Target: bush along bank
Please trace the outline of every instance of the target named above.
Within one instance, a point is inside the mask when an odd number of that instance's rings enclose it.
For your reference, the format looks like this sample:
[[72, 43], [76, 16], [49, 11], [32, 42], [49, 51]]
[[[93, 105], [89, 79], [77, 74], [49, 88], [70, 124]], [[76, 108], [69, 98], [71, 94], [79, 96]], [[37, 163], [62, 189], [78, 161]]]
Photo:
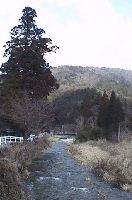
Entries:
[[28, 175], [28, 170], [27, 172], [28, 167], [32, 162], [34, 159], [39, 158], [42, 154], [44, 149], [46, 149], [49, 145], [47, 138], [43, 137], [41, 138], [36, 139], [32, 142], [25, 142], [20, 144], [12, 143], [9, 147], [3, 148], [0, 149], [0, 200], [28, 200], [30, 199], [25, 193], [22, 186], [21, 181], [24, 178]]
[[123, 141], [119, 143], [115, 143], [109, 142], [105, 140], [100, 140], [96, 141], [90, 141], [82, 143], [72, 144], [70, 145], [69, 150], [70, 152], [73, 156], [84, 164], [91, 168], [92, 171], [94, 172], [104, 180], [108, 182], [110, 182], [121, 189], [125, 191], [131, 191], [132, 193], [132, 155], [131, 151], [132, 147], [132, 141]]

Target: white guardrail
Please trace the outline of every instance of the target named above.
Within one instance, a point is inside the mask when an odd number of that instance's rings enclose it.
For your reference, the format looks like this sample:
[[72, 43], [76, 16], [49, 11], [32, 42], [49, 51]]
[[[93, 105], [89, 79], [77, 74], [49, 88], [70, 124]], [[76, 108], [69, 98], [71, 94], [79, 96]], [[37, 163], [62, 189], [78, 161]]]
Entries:
[[23, 142], [23, 137], [9, 136], [3, 136], [1, 137], [0, 138], [0, 145], [14, 142]]

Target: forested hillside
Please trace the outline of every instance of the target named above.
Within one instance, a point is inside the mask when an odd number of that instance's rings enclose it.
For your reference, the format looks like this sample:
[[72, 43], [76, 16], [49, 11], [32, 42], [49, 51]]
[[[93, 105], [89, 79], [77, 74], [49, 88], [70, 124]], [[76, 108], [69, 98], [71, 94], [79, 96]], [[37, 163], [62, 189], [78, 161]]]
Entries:
[[[49, 97], [54, 99], [54, 109], [56, 116], [56, 124], [61, 125], [72, 125], [72, 128], [84, 125], [86, 121], [86, 123], [90, 124], [97, 125], [97, 119], [99, 115], [99, 108], [101, 97], [105, 90], [108, 95], [108, 97], [110, 100], [111, 92], [114, 91], [117, 97], [121, 100], [123, 108], [125, 115], [125, 127], [129, 127], [131, 130], [132, 108], [132, 71], [128, 70], [119, 69], [103, 68], [92, 67], [70, 66], [61, 66], [52, 69], [53, 74], [57, 80], [60, 86], [58, 90]], [[118, 110], [116, 105], [117, 113], [121, 112], [121, 109]], [[112, 117], [116, 114], [112, 114]]]
[[103, 92], [105, 90], [109, 93], [113, 90], [121, 97], [132, 97], [132, 71], [128, 70], [120, 69], [114, 68], [116, 69], [102, 67], [102, 68], [95, 67], [91, 67], [71, 66], [61, 66], [52, 69], [52, 72], [55, 77], [60, 85], [60, 87], [58, 91], [58, 93], [63, 93], [66, 91], [84, 88], [90, 87], [88, 88], [95, 88], [99, 91]]
[[73, 124], [76, 126], [82, 118], [83, 116], [83, 120], [92, 119], [94, 122], [96, 119], [96, 115], [97, 109], [99, 105], [101, 97], [101, 94], [96, 91], [96, 89], [84, 88], [86, 89], [79, 89], [75, 91], [68, 91], [58, 97], [54, 100], [54, 109], [56, 116], [56, 122], [58, 125], [67, 124]]

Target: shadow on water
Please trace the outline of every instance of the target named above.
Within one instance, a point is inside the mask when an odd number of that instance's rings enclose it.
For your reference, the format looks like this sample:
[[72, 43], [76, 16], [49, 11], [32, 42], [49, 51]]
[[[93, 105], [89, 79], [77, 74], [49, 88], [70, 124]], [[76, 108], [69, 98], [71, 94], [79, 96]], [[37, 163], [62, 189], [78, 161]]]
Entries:
[[52, 146], [43, 157], [41, 160], [34, 161], [30, 169], [31, 174], [26, 184], [30, 195], [31, 195], [33, 200], [132, 200], [132, 194], [130, 193], [123, 192], [104, 182], [95, 177], [90, 171], [90, 170], [73, 159], [65, 150], [66, 142], [61, 141], [52, 145]]

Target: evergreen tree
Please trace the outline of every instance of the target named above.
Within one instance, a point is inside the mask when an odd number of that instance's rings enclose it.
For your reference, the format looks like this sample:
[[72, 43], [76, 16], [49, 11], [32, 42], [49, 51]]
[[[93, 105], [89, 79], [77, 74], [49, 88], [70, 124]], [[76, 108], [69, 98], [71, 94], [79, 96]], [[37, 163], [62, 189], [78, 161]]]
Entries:
[[99, 112], [97, 122], [98, 126], [104, 130], [104, 133], [107, 128], [107, 113], [108, 109], [109, 99], [107, 94], [105, 90], [104, 92], [100, 102], [99, 108]]
[[47, 52], [55, 52], [59, 48], [56, 46], [52, 46], [52, 39], [43, 37], [43, 35], [46, 32], [42, 29], [37, 27], [36, 23], [34, 19], [37, 15], [35, 10], [30, 7], [25, 7], [22, 12], [24, 12], [22, 16], [19, 20], [20, 24], [11, 29], [11, 40], [6, 42], [4, 57], [8, 57], [8, 61], [2, 64], [1, 69], [2, 73], [0, 77], [1, 83], [1, 98], [9, 98], [17, 94], [18, 95], [20, 91], [26, 91], [32, 97], [38, 98], [43, 97], [47, 97], [52, 90], [59, 88], [56, 80], [52, 74], [50, 70], [50, 66], [46, 61], [44, 57]]
[[117, 98], [114, 91], [112, 91], [109, 103], [108, 109], [107, 120], [108, 118], [107, 123], [108, 123], [107, 126], [108, 124], [109, 133], [113, 134], [114, 132], [114, 137], [116, 137], [117, 139], [119, 129], [120, 121], [121, 123], [124, 119], [124, 114], [122, 105], [119, 98]]
[[118, 113], [117, 118], [117, 122], [119, 123], [123, 121], [124, 121], [125, 117], [124, 110], [123, 111], [123, 106], [119, 98], [117, 98], [116, 101], [117, 107], [116, 105], [117, 111], [116, 113]]
[[108, 109], [107, 117], [108, 125], [112, 127], [114, 128], [112, 129], [115, 129], [116, 121], [115, 122], [117, 114], [116, 111], [116, 105], [117, 107], [116, 102], [116, 96], [114, 91], [112, 91], [110, 98]]
[[124, 119], [124, 113], [123, 109], [122, 104], [119, 98], [117, 98], [114, 91], [112, 91], [109, 101], [108, 96], [105, 91], [102, 97], [100, 102], [98, 118], [97, 122], [98, 126], [102, 128], [107, 139], [109, 139], [113, 137], [115, 138], [115, 137], [119, 139], [119, 134], [120, 124]]

